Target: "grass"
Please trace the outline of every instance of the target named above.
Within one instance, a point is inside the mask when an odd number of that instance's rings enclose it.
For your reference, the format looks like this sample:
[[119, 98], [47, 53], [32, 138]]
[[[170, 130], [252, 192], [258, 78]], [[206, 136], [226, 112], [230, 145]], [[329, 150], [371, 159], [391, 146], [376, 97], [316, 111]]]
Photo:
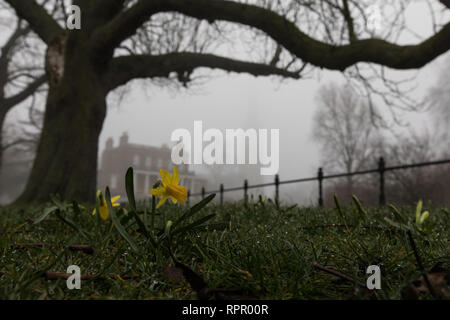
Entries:
[[[364, 218], [357, 206], [334, 209], [302, 208], [281, 206], [270, 201], [245, 204], [241, 202], [221, 206], [210, 204], [181, 223], [178, 228], [188, 227], [177, 233], [166, 228], [166, 220], [176, 221], [188, 208], [182, 206], [166, 205], [154, 213], [148, 207], [135, 210], [146, 230], [139, 226], [131, 213], [132, 209], [115, 211], [115, 217], [138, 249], [134, 250], [112, 222], [91, 215], [92, 209], [79, 209], [77, 205], [63, 204], [57, 202], [41, 208], [0, 208], [0, 299], [196, 299], [200, 296], [190, 286], [202, 278], [209, 288], [223, 288], [235, 290], [233, 298], [284, 299], [400, 299], [408, 297], [406, 288], [422, 276], [406, 231], [386, 223], [384, 216], [394, 220], [395, 216], [389, 208], [366, 208], [368, 218]], [[450, 215], [448, 210], [428, 208], [431, 216], [425, 221], [421, 232], [415, 230], [412, 234], [425, 269], [428, 270], [438, 263], [447, 271], [450, 266]], [[43, 276], [46, 271], [65, 272], [69, 265], [79, 265], [82, 274], [101, 276], [90, 280], [81, 280], [81, 290], [68, 290], [64, 279], [46, 280]], [[381, 266], [382, 289], [368, 292], [354, 282], [366, 283], [366, 268], [373, 264]], [[91, 255], [65, 249], [70, 244], [91, 245], [95, 253]], [[345, 280], [314, 267], [314, 262], [353, 278], [355, 282]], [[414, 221], [414, 208], [399, 208], [408, 221]], [[43, 221], [32, 223], [27, 219], [40, 217], [47, 207], [53, 208]], [[189, 224], [214, 213], [211, 219], [197, 226]], [[199, 277], [181, 277], [183, 269], [194, 271]], [[421, 299], [435, 299], [426, 289], [423, 294], [415, 296]], [[18, 247], [24, 243], [43, 243], [44, 247]], [[171, 251], [176, 260], [170, 258]]]

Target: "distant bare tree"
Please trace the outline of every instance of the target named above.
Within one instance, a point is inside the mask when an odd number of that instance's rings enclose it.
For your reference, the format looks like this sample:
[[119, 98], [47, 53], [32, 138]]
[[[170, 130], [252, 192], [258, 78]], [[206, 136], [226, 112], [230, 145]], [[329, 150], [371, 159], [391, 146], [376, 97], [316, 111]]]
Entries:
[[[366, 100], [361, 99], [353, 90], [352, 88], [346, 85], [340, 86], [332, 83], [321, 88], [317, 96], [318, 106], [314, 118], [313, 137], [320, 144], [322, 153], [323, 165], [326, 171], [344, 172], [348, 173], [360, 170], [367, 167], [369, 160], [374, 160], [372, 141], [376, 133], [376, 129], [371, 121], [371, 112]], [[348, 193], [352, 193], [353, 177], [348, 177], [347, 182]]]
[[[386, 177], [386, 189], [389, 196], [389, 201], [411, 204], [420, 199], [433, 200], [442, 204], [446, 198], [445, 193], [449, 191], [450, 185], [450, 166], [444, 164], [443, 166], [429, 167], [392, 171]], [[443, 156], [437, 144], [438, 136], [426, 130], [421, 133], [411, 130], [408, 133], [397, 137], [396, 142], [387, 146], [384, 155], [391, 165], [411, 164], [431, 161], [439, 159]]]
[[[31, 141], [28, 135], [22, 135], [20, 130], [17, 125], [5, 126], [6, 116], [12, 108], [22, 103], [37, 93], [42, 86], [46, 83], [46, 77], [43, 66], [43, 62], [38, 52], [43, 50], [38, 48], [38, 39], [32, 34], [31, 30], [24, 21], [18, 19], [15, 21], [10, 21], [14, 26], [4, 44], [0, 49], [1, 54], [0, 57], [0, 171], [2, 167], [3, 154], [6, 150]], [[33, 100], [30, 115], [35, 113]], [[8, 10], [1, 7], [0, 10]], [[33, 140], [35, 144], [36, 136]]]
[[[436, 205], [450, 205], [450, 200], [448, 196], [450, 189], [450, 165], [441, 165], [419, 168], [405, 169], [390, 171], [385, 174], [385, 189], [388, 203], [412, 205], [420, 199], [431, 201]], [[378, 134], [373, 141], [374, 155], [379, 155], [385, 158], [388, 166], [392, 166], [425, 162], [440, 159], [446, 155], [441, 151], [436, 142], [440, 137], [426, 130], [420, 133], [413, 130], [388, 138]], [[354, 183], [354, 192], [363, 203], [377, 206], [379, 199], [379, 174], [369, 174], [363, 176]], [[347, 183], [338, 180], [335, 184], [331, 185], [327, 183], [325, 189], [325, 204], [329, 206], [333, 205], [333, 194], [337, 193], [342, 201], [349, 202], [351, 194], [347, 193]], [[376, 168], [375, 160], [368, 165], [372, 169]]]

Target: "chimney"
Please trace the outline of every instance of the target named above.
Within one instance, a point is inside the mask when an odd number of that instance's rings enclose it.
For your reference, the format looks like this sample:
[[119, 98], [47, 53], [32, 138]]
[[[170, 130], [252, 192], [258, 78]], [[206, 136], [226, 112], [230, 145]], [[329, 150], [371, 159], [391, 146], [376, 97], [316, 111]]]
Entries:
[[113, 138], [111, 137], [107, 139], [105, 146], [105, 148], [109, 150], [113, 148], [113, 143], [114, 145]]
[[120, 138], [120, 143], [121, 147], [123, 145], [127, 145], [129, 141], [129, 138], [127, 132], [124, 132]]

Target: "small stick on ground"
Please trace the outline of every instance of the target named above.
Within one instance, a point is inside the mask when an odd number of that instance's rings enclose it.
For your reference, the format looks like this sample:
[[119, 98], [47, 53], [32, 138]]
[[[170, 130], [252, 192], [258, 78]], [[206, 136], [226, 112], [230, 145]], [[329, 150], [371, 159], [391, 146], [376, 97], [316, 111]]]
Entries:
[[[60, 220], [52, 218], [51, 218], [47, 218], [41, 221], [42, 222], [56, 222]], [[26, 220], [28, 221], [27, 222], [31, 224], [35, 222], [38, 219], [30, 218]]]
[[[80, 251], [86, 254], [92, 255], [94, 253], [94, 249], [89, 245], [71, 245], [67, 248], [71, 251]], [[54, 246], [54, 244], [34, 243], [19, 243], [12, 246], [14, 248], [24, 248], [31, 247], [42, 248], [47, 245], [48, 246]]]
[[72, 251], [80, 251], [86, 254], [92, 255], [94, 253], [94, 249], [89, 245], [71, 245], [70, 247], [69, 245], [69, 250]]
[[[342, 228], [350, 227], [349, 228], [357, 227], [353, 225], [337, 224], [323, 224], [325, 225], [321, 225], [307, 226], [300, 227], [297, 229], [304, 230], [309, 230], [325, 228], [332, 228], [334, 227], [339, 228], [343, 227]], [[383, 227], [375, 226], [360, 226], [360, 228], [369, 229], [383, 230], [387, 230], [391, 231], [391, 229]]]
[[[67, 280], [70, 276], [74, 275], [70, 273], [58, 272], [47, 271], [46, 273], [45, 271], [44, 277], [48, 280], [56, 280], [60, 279]], [[116, 279], [119, 277], [124, 280], [132, 280], [139, 279], [140, 277], [136, 275], [124, 275], [112, 274], [108, 274], [107, 277], [108, 278], [112, 279]], [[107, 278], [106, 277], [102, 276], [98, 276], [94, 274], [91, 274], [87, 273], [89, 274], [84, 274], [80, 275], [80, 279], [83, 280], [104, 280]]]
[[319, 264], [315, 261], [314, 260], [313, 265], [314, 267], [319, 270], [330, 274], [349, 282], [352, 282], [357, 284], [362, 288], [366, 289], [367, 291], [367, 287], [365, 285], [350, 277], [335, 270], [327, 268]]

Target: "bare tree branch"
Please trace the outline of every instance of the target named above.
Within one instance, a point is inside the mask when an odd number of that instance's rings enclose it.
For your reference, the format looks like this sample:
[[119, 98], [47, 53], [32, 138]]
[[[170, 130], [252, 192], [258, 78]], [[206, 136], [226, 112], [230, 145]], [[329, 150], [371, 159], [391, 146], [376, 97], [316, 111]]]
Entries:
[[275, 12], [258, 6], [222, 0], [211, 1], [207, 0], [160, 0], [148, 1], [140, 0], [136, 5], [118, 16], [109, 23], [97, 31], [94, 37], [97, 48], [101, 50], [118, 46], [121, 42], [136, 32], [137, 28], [154, 14], [161, 12], [175, 11], [199, 19], [205, 19], [210, 22], [221, 20], [244, 24], [263, 31], [293, 54], [305, 62], [321, 67], [334, 70], [343, 70], [359, 62], [370, 62], [396, 69], [411, 69], [420, 68], [437, 57], [450, 49], [450, 22], [437, 33], [426, 40], [416, 45], [398, 45], [381, 39], [371, 38], [373, 39], [356, 40], [350, 44], [337, 46], [316, 40], [300, 30], [297, 25]]
[[16, 12], [18, 16], [28, 22], [34, 32], [36, 32], [41, 39], [48, 45], [59, 35], [64, 31], [57, 22], [47, 13], [45, 9], [34, 0], [5, 0]]
[[347, 24], [350, 42], [354, 42], [357, 39], [354, 28], [354, 22], [350, 11], [349, 6], [348, 0], [343, 0], [343, 15], [345, 20]]
[[144, 55], [126, 56], [114, 58], [110, 66], [109, 71], [104, 78], [106, 83], [106, 90], [111, 90], [133, 79], [140, 78], [147, 78], [168, 77], [171, 73], [176, 72], [180, 81], [189, 81], [189, 75], [196, 69], [202, 67], [214, 69], [220, 69], [226, 71], [233, 72], [248, 73], [255, 76], [279, 75], [284, 77], [297, 79], [300, 78], [300, 74], [264, 64], [241, 61], [222, 57], [210, 54], [201, 54], [184, 52], [161, 55]]
[[22, 102], [35, 93], [39, 87], [41, 87], [47, 80], [47, 75], [43, 75], [38, 78], [29, 84], [25, 89], [14, 95], [4, 100], [4, 105], [7, 107], [12, 107]]
[[450, 9], [450, 0], [439, 0], [443, 5]]

